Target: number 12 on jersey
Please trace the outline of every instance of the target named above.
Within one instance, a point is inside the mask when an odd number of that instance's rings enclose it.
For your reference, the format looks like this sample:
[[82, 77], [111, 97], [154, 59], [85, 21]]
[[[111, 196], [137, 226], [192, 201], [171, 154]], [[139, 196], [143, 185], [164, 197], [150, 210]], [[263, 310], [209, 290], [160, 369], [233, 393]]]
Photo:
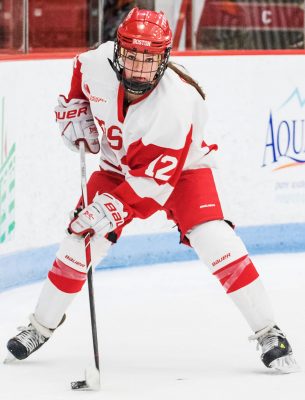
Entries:
[[[160, 156], [151, 162], [145, 172], [146, 176], [152, 177], [159, 180], [167, 181], [171, 178], [171, 174], [166, 174], [175, 169], [178, 163], [178, 162], [177, 158], [172, 156], [166, 155], [160, 155]], [[167, 164], [163, 167], [162, 164]]]

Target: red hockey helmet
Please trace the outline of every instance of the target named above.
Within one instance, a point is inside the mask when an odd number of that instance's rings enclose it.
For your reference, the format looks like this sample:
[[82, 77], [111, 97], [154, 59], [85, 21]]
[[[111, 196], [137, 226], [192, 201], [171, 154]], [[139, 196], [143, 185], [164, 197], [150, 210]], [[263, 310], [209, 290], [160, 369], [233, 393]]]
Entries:
[[[172, 41], [172, 33], [168, 21], [163, 12], [157, 12], [143, 9], [133, 8], [120, 25], [117, 31], [117, 38], [115, 42], [114, 57], [112, 65], [116, 73], [118, 78], [123, 84], [126, 90], [135, 94], [142, 94], [152, 89], [159, 82], [167, 67]], [[155, 70], [152, 70], [152, 79], [146, 82], [133, 80], [132, 78], [127, 79], [124, 73], [125, 64], [124, 53], [123, 49], [135, 53], [139, 53], [155, 55], [160, 55], [158, 66]]]

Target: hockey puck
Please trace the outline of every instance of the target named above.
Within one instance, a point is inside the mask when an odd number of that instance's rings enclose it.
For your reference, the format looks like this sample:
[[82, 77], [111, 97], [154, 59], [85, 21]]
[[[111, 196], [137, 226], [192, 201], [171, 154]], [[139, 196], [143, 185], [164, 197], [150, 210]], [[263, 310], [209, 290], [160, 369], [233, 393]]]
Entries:
[[88, 385], [86, 381], [87, 380], [82, 380], [84, 381], [77, 381], [71, 382], [71, 389], [74, 390], [88, 389]]
[[89, 391], [94, 390], [92, 391], [100, 390], [100, 374], [98, 369], [93, 367], [85, 369], [85, 380], [82, 380], [71, 382], [71, 389], [74, 390], [87, 390]]

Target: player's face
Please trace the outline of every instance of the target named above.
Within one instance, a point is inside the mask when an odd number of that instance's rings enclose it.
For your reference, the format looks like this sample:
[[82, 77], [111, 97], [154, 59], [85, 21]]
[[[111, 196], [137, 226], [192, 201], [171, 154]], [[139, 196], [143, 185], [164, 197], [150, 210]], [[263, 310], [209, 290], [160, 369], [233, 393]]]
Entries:
[[135, 52], [121, 48], [121, 55], [124, 61], [123, 65], [125, 78], [134, 80], [143, 81], [143, 82], [147, 81], [152, 82], [160, 64], [162, 57], [160, 54], [155, 54], [143, 53]]

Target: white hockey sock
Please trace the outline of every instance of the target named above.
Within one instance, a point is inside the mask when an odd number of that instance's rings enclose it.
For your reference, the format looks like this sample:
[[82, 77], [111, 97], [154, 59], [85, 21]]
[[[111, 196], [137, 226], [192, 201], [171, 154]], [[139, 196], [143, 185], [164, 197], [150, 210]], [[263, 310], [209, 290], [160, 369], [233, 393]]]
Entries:
[[54, 286], [52, 282], [47, 278], [43, 287], [37, 303], [36, 308], [34, 314], [37, 321], [42, 325], [47, 328], [52, 329], [56, 329], [66, 311], [68, 307], [78, 293], [67, 293], [63, 292]]
[[272, 307], [269, 299], [260, 278], [257, 278], [256, 280], [234, 292], [228, 294], [240, 311], [246, 320], [253, 331], [256, 332], [264, 328], [269, 325], [275, 325]]

